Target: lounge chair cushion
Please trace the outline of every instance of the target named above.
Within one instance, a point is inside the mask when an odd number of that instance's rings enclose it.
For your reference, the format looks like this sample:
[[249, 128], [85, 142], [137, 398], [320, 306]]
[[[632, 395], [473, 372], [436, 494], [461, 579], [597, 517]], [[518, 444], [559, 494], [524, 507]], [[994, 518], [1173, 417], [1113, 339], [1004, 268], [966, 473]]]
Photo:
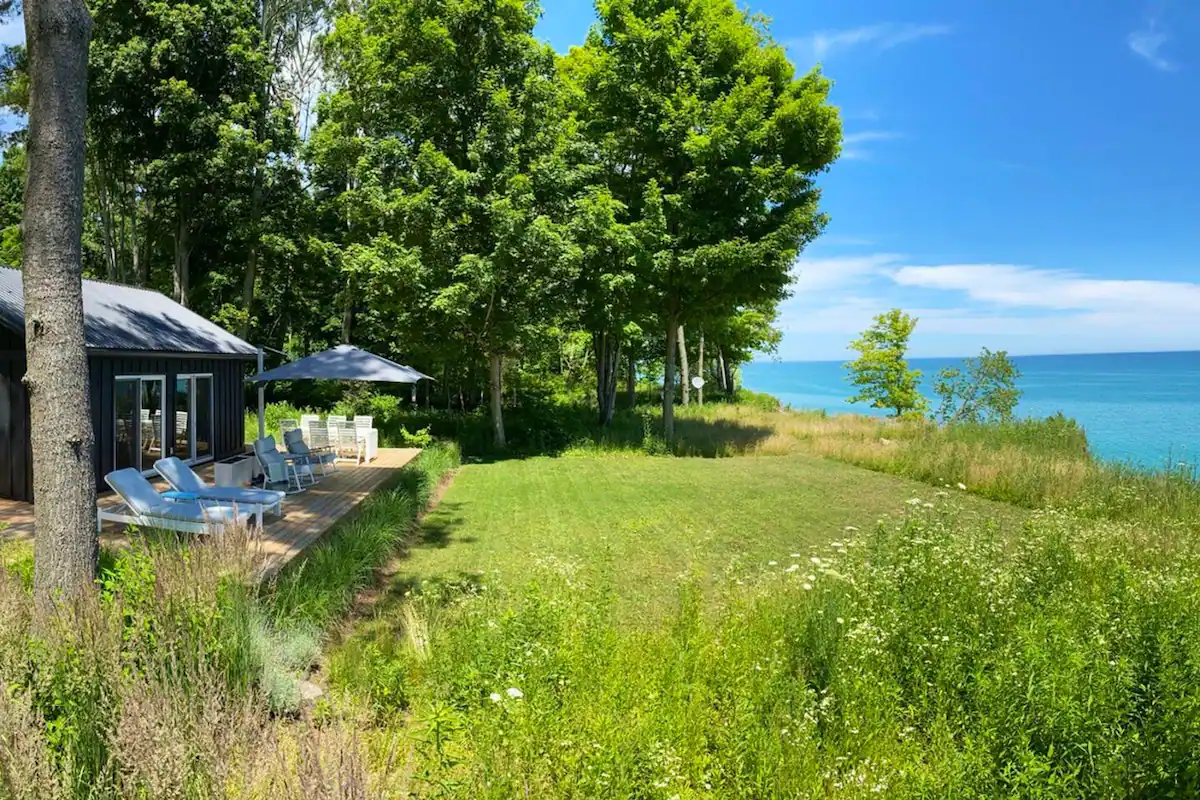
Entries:
[[243, 504], [274, 506], [287, 495], [282, 491], [252, 489], [236, 487], [210, 486], [188, 465], [176, 457], [170, 457], [155, 462], [154, 469], [166, 479], [173, 489], [195, 495], [199, 498]]
[[149, 520], [156, 518], [193, 522], [213, 523], [217, 522], [239, 524], [249, 522], [253, 515], [248, 511], [243, 511], [227, 505], [211, 505], [203, 506], [191, 503], [174, 503], [165, 501], [140, 472], [133, 468], [126, 468], [108, 474], [104, 479], [132, 512]]

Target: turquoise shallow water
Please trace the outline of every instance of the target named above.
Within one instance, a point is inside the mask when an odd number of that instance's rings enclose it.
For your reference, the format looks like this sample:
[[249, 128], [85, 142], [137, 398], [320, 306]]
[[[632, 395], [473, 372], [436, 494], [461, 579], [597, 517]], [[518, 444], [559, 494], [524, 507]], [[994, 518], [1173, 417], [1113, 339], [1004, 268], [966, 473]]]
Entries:
[[[1106, 459], [1129, 461], [1148, 466], [1162, 466], [1170, 462], [1200, 462], [1200, 352], [1032, 356], [1014, 358], [1023, 375], [1018, 384], [1024, 393], [1018, 412], [1024, 416], [1044, 417], [1059, 411], [1083, 424], [1095, 454]], [[743, 366], [743, 382], [748, 388], [774, 395], [795, 408], [824, 409], [830, 412], [880, 413], [862, 406], [852, 406], [845, 401], [851, 394], [842, 362], [760, 362]], [[936, 371], [958, 359], [913, 359], [910, 365], [923, 371], [927, 381]]]

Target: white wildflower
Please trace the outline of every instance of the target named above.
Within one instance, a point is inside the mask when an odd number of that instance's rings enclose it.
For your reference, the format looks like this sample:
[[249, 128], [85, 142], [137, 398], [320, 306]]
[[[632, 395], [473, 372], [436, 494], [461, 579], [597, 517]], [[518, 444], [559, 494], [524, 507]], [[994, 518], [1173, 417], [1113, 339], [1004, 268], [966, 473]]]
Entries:
[[779, 563], [778, 562], [774, 560], [772, 560], [768, 562], [768, 566], [775, 566]]
[[807, 591], [812, 590], [813, 586], [811, 583], [807, 582], [803, 584], [803, 588]]
[[839, 616], [836, 620], [836, 622], [840, 625], [845, 624], [844, 618], [840, 617]]
[[965, 490], [968, 488], [967, 487], [964, 483], [960, 482], [958, 483], [957, 484], [957, 488], [961, 490]]
[[502, 699], [500, 694], [493, 692], [490, 696], [491, 701], [495, 703], [499, 703]]
[[785, 572], [790, 573], [797, 571], [799, 568], [799, 564], [793, 564], [786, 568]]
[[523, 692], [519, 688], [511, 687], [506, 690], [506, 694], [513, 699], [519, 699], [523, 697]]
[[810, 558], [810, 562], [818, 566], [821, 562], [821, 560], [818, 556], [814, 556]]
[[911, 506], [919, 506], [922, 502], [920, 498], [914, 497], [906, 501], [907, 504]]
[[856, 532], [860, 529], [857, 526], [849, 525], [844, 527], [844, 532]]

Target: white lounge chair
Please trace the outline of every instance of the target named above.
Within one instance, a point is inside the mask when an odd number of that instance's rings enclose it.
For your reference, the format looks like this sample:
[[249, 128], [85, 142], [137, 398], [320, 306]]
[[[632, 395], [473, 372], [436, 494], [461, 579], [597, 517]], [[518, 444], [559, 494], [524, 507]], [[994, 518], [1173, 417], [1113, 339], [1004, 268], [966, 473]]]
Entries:
[[249, 524], [255, 515], [249, 510], [243, 511], [231, 504], [190, 502], [173, 502], [159, 493], [136, 468], [125, 468], [105, 475], [105, 481], [115, 491], [122, 501], [122, 505], [115, 508], [98, 508], [98, 530], [105, 521], [110, 521], [178, 532], [202, 534], [221, 531], [228, 526]]
[[286, 494], [282, 491], [226, 486], [210, 486], [188, 465], [177, 457], [170, 457], [154, 462], [154, 468], [168, 483], [175, 492], [193, 496], [199, 500], [205, 500], [238, 504], [238, 508], [246, 508], [254, 511], [258, 526], [262, 525], [264, 512], [272, 511], [277, 515], [282, 515], [281, 503]]
[[319, 451], [309, 446], [304, 440], [301, 430], [293, 430], [284, 435], [284, 441], [289, 454], [305, 459], [305, 463], [311, 466], [316, 466], [320, 468], [322, 476], [326, 475], [331, 468], [336, 469], [337, 455], [328, 448], [324, 448]]
[[305, 459], [279, 452], [274, 436], [269, 436], [255, 441], [254, 452], [264, 476], [264, 486], [286, 485], [288, 493], [304, 492], [303, 478], [308, 478], [310, 485], [315, 483], [315, 473]]

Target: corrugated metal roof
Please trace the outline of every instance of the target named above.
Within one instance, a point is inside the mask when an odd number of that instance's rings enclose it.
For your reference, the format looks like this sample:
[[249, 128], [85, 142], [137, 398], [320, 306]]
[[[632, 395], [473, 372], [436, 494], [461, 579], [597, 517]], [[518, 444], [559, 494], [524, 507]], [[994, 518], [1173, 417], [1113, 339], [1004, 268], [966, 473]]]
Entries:
[[[106, 282], [84, 279], [83, 284], [86, 345], [89, 349], [254, 356], [258, 351], [248, 343], [158, 292]], [[0, 266], [0, 321], [23, 336], [25, 328], [22, 272]]]

